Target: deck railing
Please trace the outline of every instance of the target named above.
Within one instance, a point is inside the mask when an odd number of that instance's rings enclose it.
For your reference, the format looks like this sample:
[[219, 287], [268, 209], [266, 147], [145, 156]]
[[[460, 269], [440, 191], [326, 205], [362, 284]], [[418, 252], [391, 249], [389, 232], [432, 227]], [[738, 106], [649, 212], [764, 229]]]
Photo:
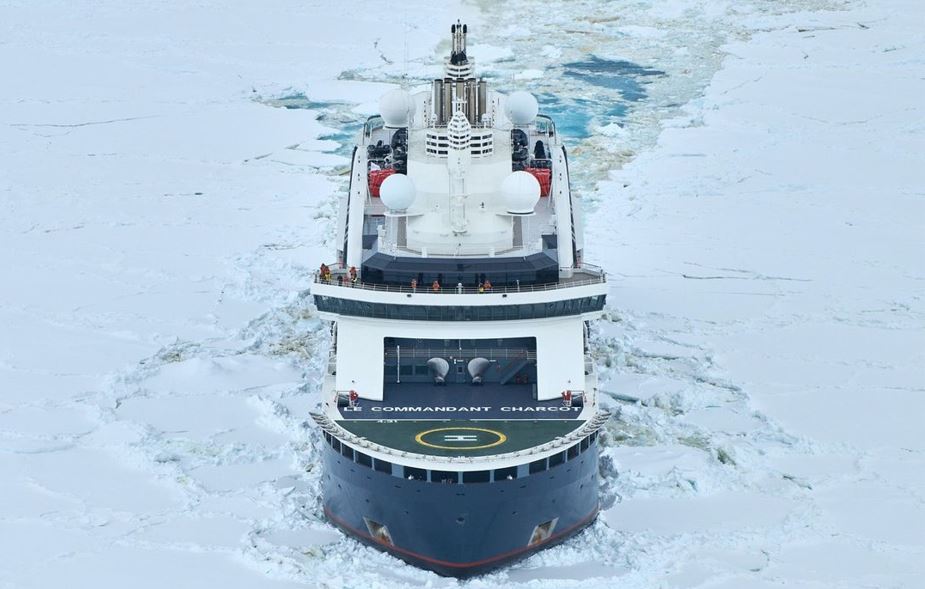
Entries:
[[469, 348], [465, 349], [451, 348], [429, 348], [409, 346], [402, 346], [399, 353], [394, 347], [385, 349], [384, 359], [391, 359], [399, 357], [403, 359], [414, 358], [432, 358], [437, 357], [446, 358], [450, 357], [465, 358], [473, 358], [482, 357], [490, 360], [503, 359], [528, 360], [537, 360], [536, 351], [532, 350], [513, 348]]
[[573, 277], [563, 279], [557, 282], [541, 284], [494, 286], [488, 289], [457, 284], [441, 284], [438, 289], [432, 288], [432, 284], [419, 284], [415, 287], [400, 285], [369, 283], [360, 280], [352, 281], [348, 271], [344, 269], [331, 267], [329, 277], [322, 276], [320, 271], [316, 271], [313, 275], [313, 282], [317, 284], [324, 284], [348, 288], [384, 292], [416, 294], [444, 294], [448, 295], [461, 294], [506, 294], [550, 291], [606, 283], [606, 273], [598, 267], [585, 264], [580, 268], [576, 269]]
[[542, 444], [521, 450], [493, 455], [476, 457], [466, 456], [440, 456], [404, 451], [382, 445], [351, 433], [324, 414], [310, 411], [310, 415], [321, 429], [334, 437], [363, 449], [399, 458], [428, 461], [429, 462], [463, 464], [477, 462], [495, 461], [516, 458], [530, 458], [539, 454], [566, 447], [578, 442], [583, 438], [599, 430], [611, 416], [611, 412], [604, 410], [597, 410], [590, 418], [572, 432], [555, 438]]

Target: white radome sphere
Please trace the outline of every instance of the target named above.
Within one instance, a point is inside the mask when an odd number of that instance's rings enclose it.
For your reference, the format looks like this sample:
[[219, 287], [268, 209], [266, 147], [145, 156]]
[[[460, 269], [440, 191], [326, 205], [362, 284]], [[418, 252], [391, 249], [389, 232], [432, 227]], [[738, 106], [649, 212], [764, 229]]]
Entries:
[[541, 190], [539, 182], [531, 173], [523, 171], [515, 171], [506, 177], [501, 186], [501, 191], [507, 213], [523, 215], [533, 213], [536, 205], [540, 198]]
[[410, 94], [404, 90], [399, 88], [388, 92], [380, 97], [379, 104], [379, 114], [384, 120], [387, 127], [407, 127], [409, 124], [409, 120], [414, 107], [414, 103]]
[[384, 180], [380, 187], [380, 201], [391, 211], [404, 211], [413, 204], [416, 196], [416, 189], [411, 179], [407, 175], [395, 173], [389, 176]]
[[535, 97], [530, 93], [523, 91], [517, 91], [507, 96], [505, 107], [505, 114], [512, 123], [516, 125], [525, 125], [531, 123], [536, 117], [538, 113], [538, 103]]

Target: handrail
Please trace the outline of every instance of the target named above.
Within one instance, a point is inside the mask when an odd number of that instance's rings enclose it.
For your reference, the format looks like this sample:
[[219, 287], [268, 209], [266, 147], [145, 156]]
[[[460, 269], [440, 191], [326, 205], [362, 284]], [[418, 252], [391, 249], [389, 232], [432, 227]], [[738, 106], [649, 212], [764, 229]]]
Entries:
[[[483, 357], [490, 360], [496, 359], [537, 360], [536, 350], [532, 350], [513, 348], [471, 348], [463, 349], [444, 347], [446, 348], [420, 348], [413, 346], [402, 346], [400, 353], [402, 358], [462, 357], [467, 358]], [[385, 348], [384, 353], [384, 359], [390, 359], [399, 356], [395, 348]]]
[[[540, 292], [585, 286], [606, 283], [606, 273], [601, 269], [587, 264], [578, 269], [576, 273], [592, 274], [592, 277], [580, 280], [569, 279], [559, 282], [534, 285], [526, 285], [493, 287], [487, 290], [481, 290], [477, 287], [453, 285], [445, 285], [436, 290], [427, 284], [415, 287], [360, 282], [351, 282], [348, 271], [341, 269], [332, 269], [328, 279], [321, 278], [320, 271], [313, 272], [313, 282], [317, 284], [326, 284], [346, 288], [351, 288], [374, 291], [416, 294], [501, 294], [532, 292]], [[341, 282], [336, 281], [338, 276], [343, 277]], [[597, 276], [591, 273], [597, 272]]]
[[534, 456], [561, 447], [569, 445], [599, 430], [610, 417], [611, 413], [606, 410], [597, 410], [594, 415], [573, 431], [536, 446], [512, 452], [478, 457], [454, 456], [439, 456], [399, 450], [373, 442], [364, 437], [358, 436], [347, 430], [325, 415], [317, 412], [310, 412], [310, 416], [322, 430], [339, 439], [373, 451], [401, 458], [443, 463], [471, 463], [475, 460], [484, 461], [497, 461], [514, 458]]

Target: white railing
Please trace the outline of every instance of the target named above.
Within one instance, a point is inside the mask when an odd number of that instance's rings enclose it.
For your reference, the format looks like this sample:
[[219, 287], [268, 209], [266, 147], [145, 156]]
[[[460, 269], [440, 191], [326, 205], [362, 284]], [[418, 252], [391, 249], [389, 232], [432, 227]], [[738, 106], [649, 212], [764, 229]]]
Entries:
[[[469, 348], [465, 349], [451, 348], [421, 348], [409, 346], [402, 346], [400, 353], [402, 359], [408, 358], [461, 357], [471, 358], [482, 357], [490, 360], [501, 359], [528, 360], [537, 360], [536, 351], [532, 350], [513, 348]], [[398, 354], [395, 348], [387, 348], [384, 355], [386, 359], [396, 358]]]
[[[513, 452], [486, 456], [473, 457], [459, 456], [439, 456], [399, 450], [373, 442], [364, 437], [355, 435], [333, 421], [325, 415], [312, 411], [310, 415], [322, 430], [338, 439], [368, 450], [391, 456], [437, 463], [465, 464], [475, 462], [498, 461], [522, 457], [531, 457], [551, 451], [561, 447], [570, 446], [600, 429], [609, 418], [611, 414], [607, 411], [599, 411], [580, 427], [565, 435], [557, 437], [550, 441], [540, 445]], [[382, 427], [388, 427], [386, 423]]]
[[[320, 271], [316, 271], [313, 276], [313, 282], [319, 284], [325, 284], [347, 288], [353, 288], [373, 291], [403, 293], [438, 294], [486, 294], [501, 293], [505, 294], [549, 291], [606, 283], [606, 274], [602, 269], [585, 264], [571, 277], [558, 282], [541, 284], [506, 286], [493, 286], [489, 289], [481, 289], [477, 287], [454, 285], [442, 285], [437, 289], [432, 288], [432, 284], [419, 284], [415, 287], [361, 282], [358, 278], [356, 282], [351, 281], [349, 274], [345, 269], [332, 269], [329, 278], [322, 277]], [[583, 275], [588, 278], [574, 278]]]

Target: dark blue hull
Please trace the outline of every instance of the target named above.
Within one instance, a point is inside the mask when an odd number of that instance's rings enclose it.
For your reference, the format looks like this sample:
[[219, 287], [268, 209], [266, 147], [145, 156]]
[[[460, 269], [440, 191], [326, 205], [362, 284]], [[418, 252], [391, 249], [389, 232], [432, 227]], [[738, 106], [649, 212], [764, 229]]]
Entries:
[[405, 479], [396, 464], [394, 473], [380, 472], [350, 459], [327, 444], [323, 453], [325, 470], [323, 480], [324, 506], [327, 517], [348, 534], [417, 566], [448, 576], [463, 577], [479, 574], [511, 562], [566, 539], [592, 522], [598, 511], [598, 465], [597, 444], [593, 443], [578, 454], [540, 472], [530, 473], [527, 464], [519, 468], [516, 479], [477, 483], [448, 483]]

